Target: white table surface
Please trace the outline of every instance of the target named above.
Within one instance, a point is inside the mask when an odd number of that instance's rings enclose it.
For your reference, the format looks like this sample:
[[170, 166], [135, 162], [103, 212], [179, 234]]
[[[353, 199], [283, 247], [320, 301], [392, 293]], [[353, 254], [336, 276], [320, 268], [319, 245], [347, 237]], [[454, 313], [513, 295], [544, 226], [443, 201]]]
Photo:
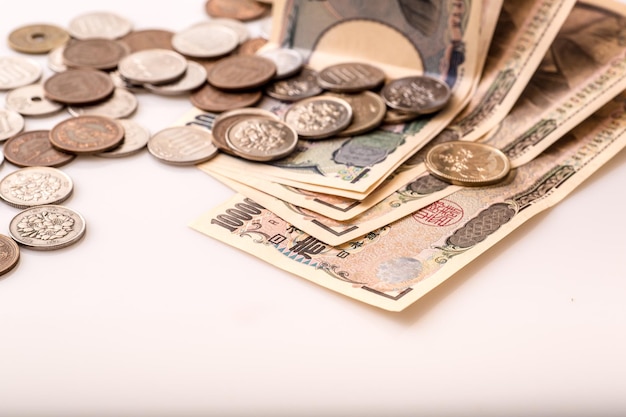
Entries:
[[[390, 313], [359, 303], [285, 272], [192, 230], [186, 224], [234, 193], [196, 168], [164, 165], [146, 152], [124, 159], [79, 158], [62, 168], [75, 181], [74, 195], [63, 204], [80, 212], [87, 219], [87, 234], [80, 243], [59, 251], [43, 252], [23, 249], [18, 267], [0, 279], [0, 416], [9, 416], [465, 416], [533, 416], [624, 415], [626, 411], [626, 223], [624, 190], [626, 152], [620, 153], [561, 204], [535, 217], [470, 265], [402, 313]], [[75, 15], [93, 11], [113, 11], [130, 19], [136, 29], [161, 28], [177, 31], [206, 18], [203, 0], [140, 2], [124, 0], [31, 0], [6, 3], [0, 13], [0, 38], [24, 24], [49, 23], [65, 26]], [[141, 93], [135, 119], [154, 132], [170, 125], [191, 106], [186, 98], [167, 98]], [[47, 129], [68, 115], [27, 120], [26, 130]], [[3, 203], [0, 207], [0, 233], [8, 234], [9, 220], [19, 211]], [[17, 168], [5, 161], [0, 170], [2, 177]], [[1, 55], [16, 54], [2, 41]]]

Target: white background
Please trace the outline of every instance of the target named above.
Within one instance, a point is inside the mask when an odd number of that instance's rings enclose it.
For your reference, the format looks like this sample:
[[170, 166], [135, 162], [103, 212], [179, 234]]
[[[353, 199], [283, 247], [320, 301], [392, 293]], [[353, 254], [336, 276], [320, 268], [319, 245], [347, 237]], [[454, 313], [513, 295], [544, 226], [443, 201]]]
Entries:
[[[543, 416], [624, 415], [626, 411], [626, 240], [626, 222], [623, 202], [626, 153], [620, 153], [558, 206], [535, 217], [466, 268], [402, 313], [389, 313], [352, 300], [283, 271], [190, 229], [186, 224], [232, 195], [232, 191], [196, 168], [165, 165], [146, 152], [121, 160], [80, 157], [62, 168], [75, 182], [75, 193], [64, 204], [80, 212], [87, 219], [87, 234], [80, 243], [59, 251], [41, 252], [23, 249], [18, 267], [0, 279], [0, 416], [418, 416]], [[113, 11], [131, 20], [136, 29], [161, 28], [177, 31], [207, 18], [203, 0], [146, 2], [29, 0], [7, 3], [0, 14], [0, 37], [25, 24], [52, 23], [65, 27], [73, 16], [90, 11]], [[140, 93], [138, 110], [133, 118], [154, 132], [169, 126], [191, 106], [186, 98], [166, 98]], [[48, 129], [68, 115], [63, 113], [52, 117], [27, 119], [27, 130]], [[19, 211], [3, 203], [0, 207], [0, 233], [8, 234], [9, 220]], [[5, 161], [0, 170], [2, 177], [17, 168]], [[1, 54], [17, 54], [1, 42]], [[45, 57], [33, 57], [45, 66]]]

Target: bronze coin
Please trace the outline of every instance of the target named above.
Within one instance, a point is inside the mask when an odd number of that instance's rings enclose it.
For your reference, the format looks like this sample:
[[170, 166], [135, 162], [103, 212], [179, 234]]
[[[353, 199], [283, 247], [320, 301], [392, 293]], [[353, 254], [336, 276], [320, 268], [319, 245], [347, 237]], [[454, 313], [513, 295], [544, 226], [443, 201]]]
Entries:
[[381, 95], [389, 107], [404, 113], [410, 113], [429, 114], [437, 111], [444, 107], [448, 102], [451, 96], [451, 92], [449, 87], [445, 82], [429, 76], [422, 75], [420, 76], [411, 76], [393, 80], [386, 84], [381, 91]]
[[424, 160], [427, 169], [435, 177], [452, 184], [464, 186], [483, 186], [497, 183], [506, 178], [511, 168], [509, 159], [502, 151], [490, 145], [468, 141], [450, 141], [435, 145], [428, 152]]
[[254, 0], [208, 0], [205, 4], [205, 10], [208, 15], [215, 18], [217, 17], [230, 18], [242, 21], [247, 21], [260, 18], [267, 14], [271, 9], [270, 5], [258, 2]]
[[252, 38], [245, 41], [241, 44], [239, 46], [235, 52], [242, 55], [254, 55], [262, 47], [268, 43], [267, 39], [260, 37], [255, 37], [257, 38]]
[[86, 104], [95, 102], [106, 99], [112, 95], [114, 91], [114, 84], [110, 76], [104, 72], [99, 70], [85, 69], [71, 69], [60, 73], [57, 73], [48, 78], [43, 84], [46, 97], [51, 100], [66, 104]]
[[188, 61], [192, 61], [197, 63], [203, 66], [207, 74], [212, 70], [213, 66], [220, 61], [224, 57], [214, 58], [204, 58], [186, 57]]
[[261, 87], [270, 81], [276, 73], [276, 65], [271, 60], [255, 55], [235, 55], [223, 59], [216, 63], [209, 72], [207, 76], [208, 83], [217, 88], [232, 91], [251, 89]]
[[50, 52], [51, 50], [64, 44], [70, 40], [69, 33], [64, 29], [55, 25], [45, 24], [32, 24], [15, 29], [8, 35], [8, 43], [11, 48], [19, 52], [34, 54], [42, 54]]
[[3, 275], [13, 269], [17, 264], [19, 260], [20, 256], [20, 250], [17, 244], [13, 239], [6, 235], [0, 234], [0, 276]]
[[217, 89], [205, 83], [202, 88], [198, 89], [190, 95], [190, 100], [193, 105], [198, 108], [205, 111], [218, 113], [230, 110], [251, 106], [258, 102], [262, 97], [262, 91], [257, 91], [238, 93], [231, 93]]
[[7, 140], [4, 145], [4, 150], [5, 158], [14, 165], [21, 167], [43, 166], [48, 167], [58, 167], [72, 161], [76, 155], [66, 153], [53, 148], [49, 139], [49, 130], [36, 130], [34, 131], [26, 131]]
[[62, 54], [63, 62], [68, 68], [83, 68], [105, 70], [115, 69], [120, 59], [129, 54], [129, 49], [123, 44], [110, 39], [92, 38], [93, 39], [78, 40], [67, 45], [64, 49]]
[[124, 130], [123, 126], [112, 118], [96, 115], [83, 115], [62, 121], [54, 126], [50, 132], [49, 139], [53, 147], [62, 151], [75, 154], [94, 154], [106, 151], [114, 148], [121, 144], [124, 138]]
[[329, 66], [321, 70], [318, 75], [318, 84], [323, 88], [330, 91], [344, 93], [351, 93], [374, 89], [382, 85], [385, 79], [385, 75], [383, 71], [377, 67], [369, 64], [356, 62], [348, 62]]
[[170, 31], [161, 29], [148, 29], [144, 30], [140, 30], [132, 32], [120, 39], [121, 42], [128, 46], [131, 53], [149, 49], [164, 49], [173, 50], [172, 40], [174, 33]]

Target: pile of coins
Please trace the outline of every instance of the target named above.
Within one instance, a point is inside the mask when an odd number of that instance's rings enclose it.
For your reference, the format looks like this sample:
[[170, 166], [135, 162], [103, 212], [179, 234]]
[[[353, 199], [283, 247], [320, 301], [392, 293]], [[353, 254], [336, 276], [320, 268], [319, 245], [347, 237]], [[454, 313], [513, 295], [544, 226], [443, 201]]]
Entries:
[[[191, 52], [189, 38], [205, 32], [210, 25], [226, 37], [239, 30], [237, 46], [242, 52], [253, 53], [268, 41], [264, 39], [249, 39], [243, 35], [244, 21], [267, 15], [271, 5], [249, 0], [240, 1], [241, 5], [233, 10], [233, 1], [211, 0], [206, 3], [207, 12], [212, 18], [209, 24], [177, 34], [161, 29], [133, 30], [130, 21], [113, 13], [103, 12], [89, 13], [73, 18], [66, 28], [48, 24], [35, 24], [19, 27], [9, 34], [8, 45], [22, 55], [0, 57], [0, 91], [6, 92], [4, 108], [0, 109], [0, 142], [4, 142], [0, 163], [5, 160], [20, 168], [0, 179], [0, 199], [7, 204], [22, 210], [9, 222], [9, 236], [0, 235], [0, 276], [17, 266], [20, 256], [20, 246], [41, 250], [60, 249], [78, 241], [85, 235], [86, 221], [78, 212], [61, 205], [73, 192], [73, 180], [58, 168], [81, 155], [96, 155], [100, 157], [123, 157], [144, 150], [150, 142], [153, 153], [158, 157], [159, 144], [165, 133], [152, 134], [129, 117], [136, 111], [138, 103], [134, 93], [140, 90], [166, 96], [188, 94], [206, 83], [208, 55]], [[26, 117], [38, 117], [57, 114], [64, 109], [72, 116], [47, 130], [24, 131]], [[171, 151], [179, 141], [170, 139], [160, 160], [170, 163], [192, 164], [200, 160], [186, 157], [179, 162]], [[53, 75], [42, 81], [43, 67], [23, 54], [47, 55], [47, 64]], [[205, 142], [204, 148], [215, 149], [205, 131], [196, 128], [182, 127], [192, 139], [199, 135]], [[186, 136], [177, 131], [176, 137]]]
[[[220, 151], [245, 159], [261, 162], [284, 158], [296, 149], [298, 139], [318, 140], [366, 133], [384, 123], [405, 122], [443, 108], [451, 96], [446, 83], [427, 76], [408, 77], [387, 82], [384, 72], [370, 64], [351, 62], [333, 65], [318, 72], [305, 66], [303, 58], [297, 51], [284, 48], [266, 49], [267, 38], [251, 38], [245, 23], [268, 15], [272, 5], [258, 0], [208, 0], [204, 5], [210, 20], [196, 24], [176, 33], [160, 29], [134, 30], [129, 20], [110, 12], [96, 12], [77, 16], [64, 28], [47, 24], [36, 24], [19, 27], [9, 34], [8, 45], [22, 54], [47, 54], [47, 64], [54, 74], [41, 82], [43, 70], [37, 63], [23, 56], [0, 57], [0, 90], [6, 91], [5, 109], [0, 109], [0, 141], [4, 141], [4, 159], [22, 168], [0, 180], [0, 199], [15, 207], [24, 209], [11, 222], [9, 240], [2, 238], [0, 248], [13, 247], [9, 241], [36, 249], [57, 249], [78, 241], [85, 233], [85, 222], [81, 215], [59, 204], [71, 195], [72, 181], [57, 168], [82, 155], [120, 158], [146, 149], [160, 161], [176, 165], [192, 165], [206, 161]], [[175, 126], [152, 134], [130, 118], [139, 105], [134, 93], [140, 91], [166, 96], [187, 95], [192, 105], [201, 110], [217, 114], [211, 132], [191, 126]], [[56, 114], [64, 109], [72, 116], [47, 130], [24, 131], [24, 117]], [[266, 96], [289, 104], [282, 117], [254, 106]], [[0, 264], [0, 275], [16, 265], [17, 257]]]

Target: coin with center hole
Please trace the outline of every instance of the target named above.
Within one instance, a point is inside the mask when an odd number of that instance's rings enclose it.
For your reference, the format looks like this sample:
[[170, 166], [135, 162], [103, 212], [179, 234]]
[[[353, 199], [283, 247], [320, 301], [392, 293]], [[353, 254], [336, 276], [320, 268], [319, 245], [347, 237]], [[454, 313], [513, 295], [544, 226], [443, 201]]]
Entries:
[[8, 109], [13, 110], [24, 116], [40, 116], [49, 115], [59, 111], [65, 107], [62, 103], [46, 99], [44, 89], [41, 84], [32, 84], [11, 90], [5, 97], [5, 105]]
[[34, 54], [42, 54], [50, 52], [53, 49], [64, 44], [70, 40], [70, 34], [64, 29], [55, 25], [45, 24], [33, 24], [20, 27], [12, 31], [8, 37], [8, 43], [11, 48], [19, 52]]

